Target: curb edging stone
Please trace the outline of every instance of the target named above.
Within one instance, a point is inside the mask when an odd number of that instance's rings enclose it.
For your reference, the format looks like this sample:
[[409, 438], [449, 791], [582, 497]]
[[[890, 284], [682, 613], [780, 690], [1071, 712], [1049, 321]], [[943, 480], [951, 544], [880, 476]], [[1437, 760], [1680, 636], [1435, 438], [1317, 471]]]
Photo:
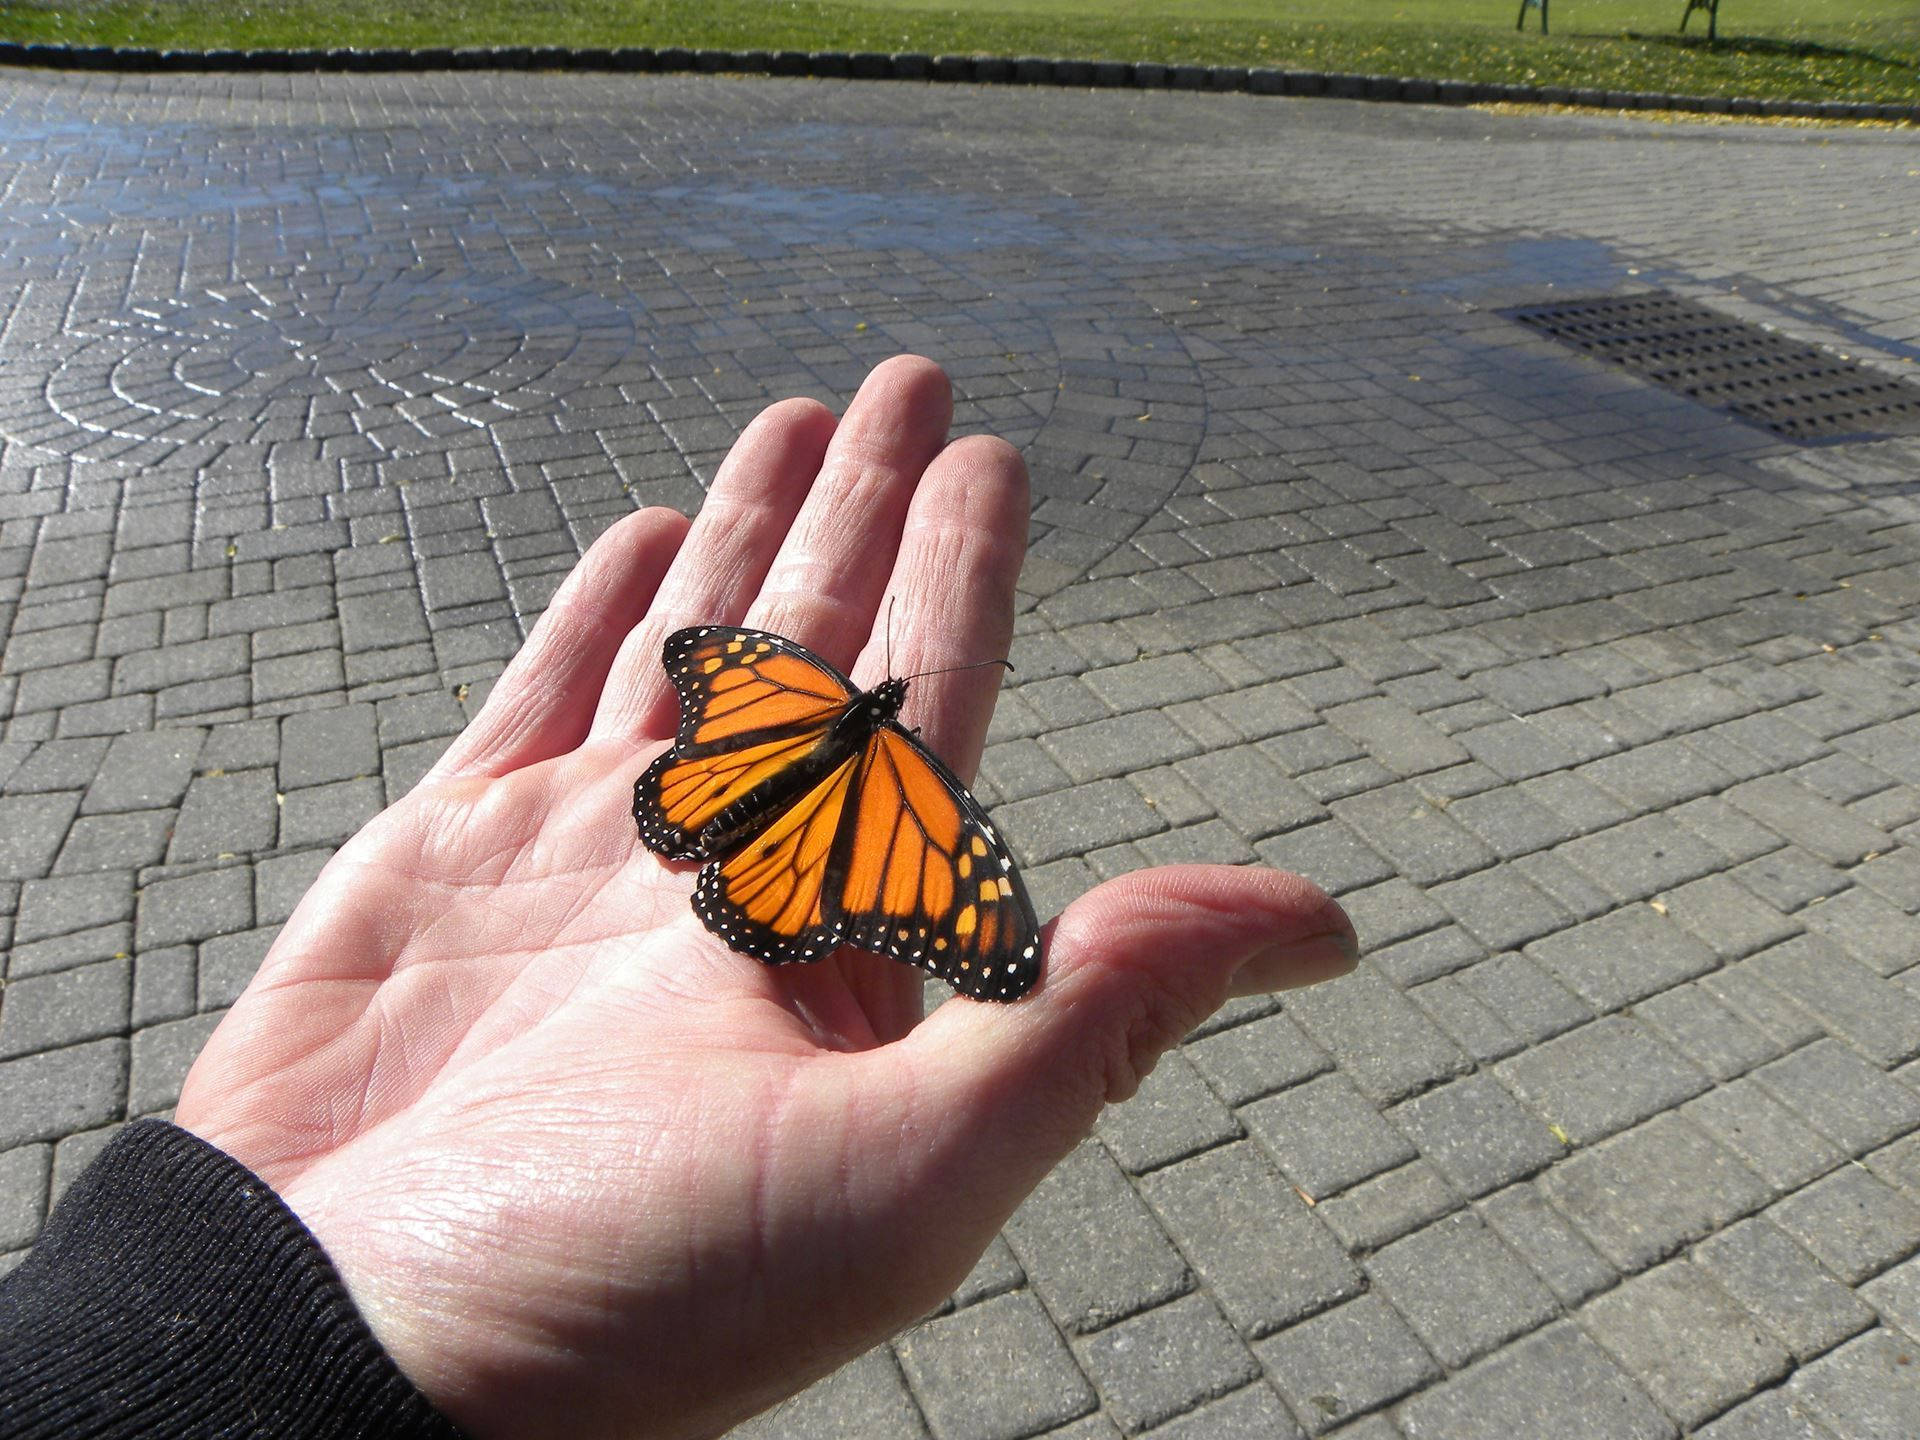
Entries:
[[1333, 72], [1099, 60], [872, 52], [540, 47], [166, 51], [155, 49], [0, 42], [0, 66], [125, 72], [409, 72], [497, 69], [638, 73], [725, 73], [848, 79], [1250, 93], [1265, 96], [1348, 98], [1377, 102], [1458, 105], [1481, 103], [1557, 104], [1620, 110], [1667, 110], [1748, 116], [1920, 123], [1920, 103], [1769, 99], [1590, 89]]

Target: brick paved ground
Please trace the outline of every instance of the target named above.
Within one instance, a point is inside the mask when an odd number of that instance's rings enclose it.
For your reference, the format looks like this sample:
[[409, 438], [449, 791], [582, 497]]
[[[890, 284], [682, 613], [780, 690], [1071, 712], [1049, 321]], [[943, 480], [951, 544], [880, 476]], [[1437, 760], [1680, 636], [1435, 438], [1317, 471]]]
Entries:
[[1657, 284], [1900, 368], [1920, 354], [1920, 175], [1908, 137], [1175, 95], [527, 75], [121, 79], [0, 75], [0, 522], [0, 894], [9, 944], [0, 1014], [0, 1257], [17, 1262], [49, 1203], [123, 1118], [167, 1110], [189, 1060], [333, 845], [423, 772], [591, 536], [638, 502], [691, 506], [742, 421], [770, 396], [847, 397], [868, 364], [904, 348], [939, 357], [958, 380], [961, 420], [1025, 446], [1038, 499], [1021, 637], [981, 781], [1049, 909], [1104, 875], [1172, 858], [1257, 859], [1302, 870], [1345, 898], [1370, 952], [1357, 975], [1281, 1002], [1238, 1004], [1207, 1026], [1042, 1187], [945, 1312], [760, 1424], [759, 1436], [1197, 1437], [1870, 1437], [1920, 1433], [1920, 490], [1913, 441], [1801, 450], [1565, 353], [1500, 316], [1503, 305]]

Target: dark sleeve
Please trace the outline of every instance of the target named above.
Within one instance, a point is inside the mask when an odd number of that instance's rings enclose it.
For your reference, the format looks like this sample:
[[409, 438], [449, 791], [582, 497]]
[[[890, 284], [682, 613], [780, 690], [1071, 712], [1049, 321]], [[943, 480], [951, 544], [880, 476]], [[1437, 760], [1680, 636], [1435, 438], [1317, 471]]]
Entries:
[[122, 1130], [61, 1200], [28, 1258], [0, 1284], [0, 1440], [120, 1440], [124, 1437], [276, 1437], [281, 1440], [381, 1437], [385, 1440], [460, 1440], [458, 1432], [405, 1377], [374, 1338], [319, 1243], [271, 1189], [239, 1163], [181, 1128], [145, 1120]]

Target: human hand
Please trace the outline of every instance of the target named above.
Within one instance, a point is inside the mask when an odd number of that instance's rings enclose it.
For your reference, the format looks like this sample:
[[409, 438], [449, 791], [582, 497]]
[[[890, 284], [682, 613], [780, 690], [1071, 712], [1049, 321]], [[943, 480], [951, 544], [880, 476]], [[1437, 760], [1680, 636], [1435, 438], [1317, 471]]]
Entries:
[[[364, 827], [327, 865], [187, 1078], [175, 1119], [267, 1180], [322, 1242], [382, 1343], [432, 1401], [476, 1437], [711, 1436], [798, 1389], [931, 1309], [957, 1284], [1019, 1201], [1168, 1048], [1230, 995], [1308, 983], [1352, 968], [1353, 930], [1335, 905], [1303, 879], [1260, 868], [1178, 866], [1104, 883], [1050, 926], [1041, 984], [1012, 1006], [955, 1000], [921, 1020], [919, 971], [852, 950], [817, 965], [769, 968], [725, 948], [690, 911], [694, 866], [665, 863], [640, 844], [630, 812], [633, 779], [672, 737], [677, 708], [659, 658], [666, 635], [690, 623], [744, 623], [795, 638], [871, 686], [881, 677], [885, 599], [896, 600], [893, 666], [902, 674], [1005, 655], [1026, 534], [1026, 473], [1015, 450], [984, 436], [946, 443], [952, 403], [944, 374], [909, 357], [876, 368], [841, 421], [808, 400], [771, 406], [735, 444], [696, 520], [654, 509], [621, 520], [584, 557], [468, 729], [413, 792]], [[978, 763], [1000, 673], [989, 667], [916, 681], [904, 718], [963, 776]]]

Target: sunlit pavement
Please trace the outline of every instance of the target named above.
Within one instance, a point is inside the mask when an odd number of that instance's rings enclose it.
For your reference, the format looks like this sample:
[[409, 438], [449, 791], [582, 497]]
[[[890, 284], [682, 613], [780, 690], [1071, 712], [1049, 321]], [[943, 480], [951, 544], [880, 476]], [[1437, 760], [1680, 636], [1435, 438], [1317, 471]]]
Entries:
[[1578, 356], [1503, 315], [1510, 306], [1660, 287], [1900, 372], [1920, 368], [1920, 167], [1910, 132], [1691, 125], [1228, 96], [700, 78], [461, 75], [117, 78], [0, 72], [0, 717], [0, 892], [12, 934], [0, 1000], [0, 1265], [24, 1255], [49, 1203], [124, 1118], [168, 1110], [190, 1059], [332, 847], [416, 779], [478, 701], [585, 542], [636, 504], [695, 506], [731, 438], [764, 401], [800, 392], [843, 404], [869, 365], [903, 349], [935, 356], [956, 379], [960, 426], [1004, 433], [1027, 451], [1037, 499], [1020, 639], [980, 781], [1049, 913], [1099, 877], [1169, 859], [1261, 860], [1302, 871], [1344, 899], [1369, 951], [1354, 977], [1212, 1021], [1039, 1190], [944, 1313], [753, 1427], [762, 1436], [1167, 1437], [1870, 1437], [1920, 1431], [1920, 441], [1801, 446]]

